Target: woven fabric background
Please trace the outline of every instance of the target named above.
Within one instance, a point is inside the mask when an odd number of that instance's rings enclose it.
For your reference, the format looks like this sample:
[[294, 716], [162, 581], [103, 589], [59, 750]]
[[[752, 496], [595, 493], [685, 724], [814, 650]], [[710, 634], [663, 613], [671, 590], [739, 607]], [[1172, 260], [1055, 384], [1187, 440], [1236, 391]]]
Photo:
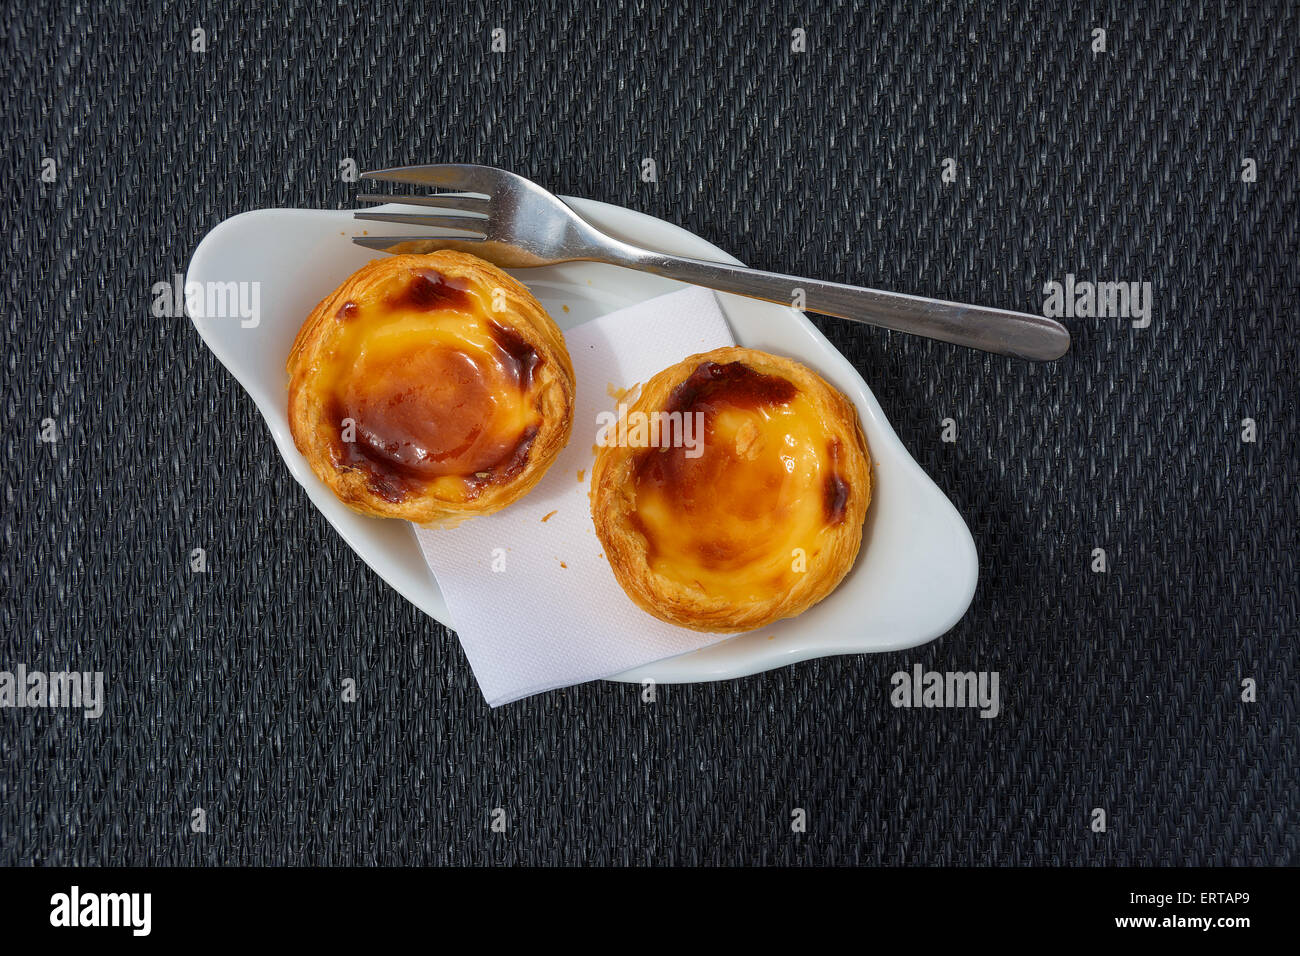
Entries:
[[[108, 708], [98, 721], [61, 711], [0, 711], [0, 862], [51, 864], [637, 863], [1252, 864], [1297, 862], [1297, 364], [1300, 13], [1294, 4], [935, 3], [780, 5], [530, 3], [274, 5], [243, 1], [158, 7], [7, 5], [3, 31], [3, 400], [0, 404], [0, 668], [103, 670]], [[905, 653], [820, 660], [730, 683], [661, 687], [652, 706], [631, 686], [598, 682], [489, 711], [453, 635], [399, 598], [331, 531], [283, 466], [256, 409], [183, 318], [154, 318], [150, 286], [183, 270], [202, 235], [227, 216], [259, 207], [351, 207], [356, 187], [339, 176], [347, 156], [363, 167], [464, 160], [508, 167], [558, 191], [618, 203], [681, 224], [756, 266], [1037, 312], [1049, 279], [1151, 281], [1155, 300], [1149, 329], [1116, 318], [1070, 320], [1074, 350], [1057, 364], [1033, 365], [822, 318], [814, 320], [865, 376], [906, 446], [966, 516], [980, 550], [981, 586], [965, 619], [937, 642]], [[1000, 672], [1002, 714], [891, 708], [889, 675], [913, 666]], [[189, 572], [194, 547], [207, 549], [209, 573]], [[338, 702], [347, 676], [358, 679], [360, 701]], [[659, 182], [640, 181], [641, 158], [657, 160]], [[190, 832], [193, 807], [207, 810], [208, 833]], [[791, 832], [791, 808], [807, 809], [807, 833]], [[1107, 832], [1089, 829], [1092, 807], [1107, 810]], [[489, 51], [494, 27], [506, 29], [507, 53]], [[494, 807], [507, 809], [507, 833], [489, 829]], [[1091, 571], [1093, 548], [1105, 548], [1109, 571]], [[190, 52], [194, 28], [206, 30], [207, 53]], [[940, 441], [943, 418], [957, 422], [957, 442]], [[1241, 702], [1245, 677], [1258, 682], [1258, 701]], [[807, 52], [791, 52], [793, 29], [806, 30]], [[957, 159], [957, 182], [940, 178], [945, 157]], [[38, 440], [47, 417], [61, 440]]]

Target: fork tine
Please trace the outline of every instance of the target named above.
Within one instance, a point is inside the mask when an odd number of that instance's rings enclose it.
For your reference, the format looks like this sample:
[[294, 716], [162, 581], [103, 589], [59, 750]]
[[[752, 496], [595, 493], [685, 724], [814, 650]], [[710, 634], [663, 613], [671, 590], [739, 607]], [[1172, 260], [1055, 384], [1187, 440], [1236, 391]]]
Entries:
[[392, 195], [369, 193], [362, 193], [357, 196], [358, 201], [374, 203], [391, 203], [426, 206], [438, 208], [461, 210], [486, 214], [489, 200], [485, 197], [468, 194], [455, 194], [447, 193], [430, 196], [416, 195]]
[[361, 178], [436, 187], [466, 192], [478, 192], [489, 194], [500, 181], [500, 173], [490, 167], [466, 164], [435, 164], [431, 165], [398, 167], [360, 173]]
[[476, 236], [423, 235], [419, 236], [354, 236], [351, 241], [357, 245], [381, 251], [396, 253], [406, 251], [416, 252], [424, 251], [423, 246], [446, 242], [462, 242], [471, 243], [484, 241], [483, 237]]
[[359, 211], [354, 213], [354, 219], [362, 220], [421, 225], [437, 228], [461, 229], [481, 232], [488, 222], [486, 218], [467, 215], [437, 215], [421, 213], [386, 213]]

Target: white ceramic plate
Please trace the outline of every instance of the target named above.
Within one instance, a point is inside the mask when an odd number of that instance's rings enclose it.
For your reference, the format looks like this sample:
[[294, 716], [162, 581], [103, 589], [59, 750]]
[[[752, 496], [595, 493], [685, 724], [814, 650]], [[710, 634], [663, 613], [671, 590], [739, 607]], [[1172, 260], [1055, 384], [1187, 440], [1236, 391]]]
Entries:
[[[979, 573], [973, 538], [957, 511], [905, 450], [858, 372], [798, 310], [738, 296], [719, 294], [721, 306], [739, 344], [795, 358], [818, 372], [856, 402], [874, 461], [874, 488], [861, 553], [855, 567], [830, 597], [797, 618], [704, 649], [627, 672], [617, 679], [686, 682], [738, 677], [820, 656], [895, 650], [929, 642], [955, 625], [971, 602]], [[421, 555], [412, 528], [404, 522], [364, 517], [349, 510], [316, 478], [293, 444], [287, 421], [285, 359], [300, 324], [319, 301], [376, 253], [351, 244], [350, 237], [375, 225], [354, 220], [350, 212], [270, 209], [240, 214], [218, 225], [203, 239], [192, 258], [186, 282], [259, 282], [261, 318], [250, 328], [238, 318], [193, 318], [201, 337], [256, 402], [292, 475], [341, 536], [380, 576], [425, 613], [452, 627], [445, 602]], [[573, 263], [517, 272], [563, 329], [681, 287], [676, 281], [600, 264]], [[667, 222], [605, 203], [564, 197], [577, 212], [608, 233], [643, 247], [704, 259], [739, 262], [705, 240]], [[381, 224], [383, 235], [418, 235], [427, 229]]]

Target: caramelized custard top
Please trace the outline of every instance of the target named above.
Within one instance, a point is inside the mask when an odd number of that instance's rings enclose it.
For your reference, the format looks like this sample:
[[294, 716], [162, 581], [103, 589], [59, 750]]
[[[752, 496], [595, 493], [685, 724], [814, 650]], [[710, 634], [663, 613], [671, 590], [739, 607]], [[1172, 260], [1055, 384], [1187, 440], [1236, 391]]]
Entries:
[[761, 373], [740, 362], [723, 364], [704, 362], [672, 392], [664, 412], [703, 415], [704, 442], [695, 458], [687, 447], [647, 448], [634, 460], [635, 508], [630, 520], [645, 539], [651, 569], [671, 579], [733, 601], [759, 600], [792, 587], [817, 559], [824, 543], [823, 532], [843, 521], [849, 489], [838, 470], [841, 450], [810, 400], [786, 379]]
[[373, 492], [394, 503], [429, 487], [448, 500], [471, 500], [490, 482], [507, 480], [523, 470], [542, 418], [529, 392], [542, 358], [517, 332], [491, 319], [490, 298], [465, 282], [446, 277], [430, 268], [411, 271], [339, 308], [335, 317], [340, 327], [320, 370], [327, 418], [335, 431], [334, 464], [364, 471]]

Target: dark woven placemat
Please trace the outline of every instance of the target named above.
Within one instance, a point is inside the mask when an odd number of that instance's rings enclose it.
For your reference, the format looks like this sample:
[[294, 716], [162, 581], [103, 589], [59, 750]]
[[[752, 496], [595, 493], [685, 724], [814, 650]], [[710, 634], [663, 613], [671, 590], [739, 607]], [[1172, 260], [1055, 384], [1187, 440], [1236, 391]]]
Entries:
[[[1276, 863], [1297, 861], [1297, 332], [1297, 7], [1190, 2], [1165, 5], [935, 4], [677, 10], [678, 5], [343, 4], [337, 9], [246, 2], [131, 8], [9, 6], [4, 17], [3, 482], [0, 510], [0, 666], [104, 671], [108, 710], [97, 722], [61, 711], [0, 710], [0, 863], [83, 863]], [[1111, 318], [1070, 319], [1075, 348], [1063, 362], [1040, 367], [820, 318], [818, 324], [865, 376], [909, 450], [965, 514], [980, 551], [981, 587], [965, 620], [936, 643], [905, 653], [820, 660], [734, 682], [665, 688], [646, 706], [635, 687], [600, 682], [488, 711], [454, 637], [386, 587], [327, 526], [283, 467], [258, 413], [184, 319], [152, 316], [150, 286], [182, 271], [200, 237], [225, 217], [260, 206], [350, 207], [342, 159], [366, 168], [422, 161], [476, 161], [514, 169], [555, 190], [625, 205], [684, 225], [756, 266], [1031, 311], [1043, 308], [1045, 282], [1067, 277], [1152, 283], [1152, 325]], [[913, 666], [1000, 672], [1002, 714], [891, 708], [890, 674]], [[345, 677], [358, 680], [359, 702], [338, 702]], [[206, 549], [209, 572], [190, 573], [192, 549]], [[645, 157], [657, 161], [658, 183], [640, 181]], [[794, 807], [807, 810], [807, 833], [791, 832]], [[190, 830], [194, 807], [206, 809], [208, 832]], [[207, 53], [190, 52], [195, 27], [206, 30]], [[1242, 679], [1257, 681], [1258, 701], [1242, 702]], [[1093, 549], [1106, 550], [1108, 572], [1091, 571]], [[495, 807], [506, 809], [507, 832], [490, 829]], [[1107, 810], [1106, 832], [1089, 828], [1096, 807]], [[47, 418], [61, 440], [39, 442]], [[489, 49], [500, 26], [508, 51]]]

